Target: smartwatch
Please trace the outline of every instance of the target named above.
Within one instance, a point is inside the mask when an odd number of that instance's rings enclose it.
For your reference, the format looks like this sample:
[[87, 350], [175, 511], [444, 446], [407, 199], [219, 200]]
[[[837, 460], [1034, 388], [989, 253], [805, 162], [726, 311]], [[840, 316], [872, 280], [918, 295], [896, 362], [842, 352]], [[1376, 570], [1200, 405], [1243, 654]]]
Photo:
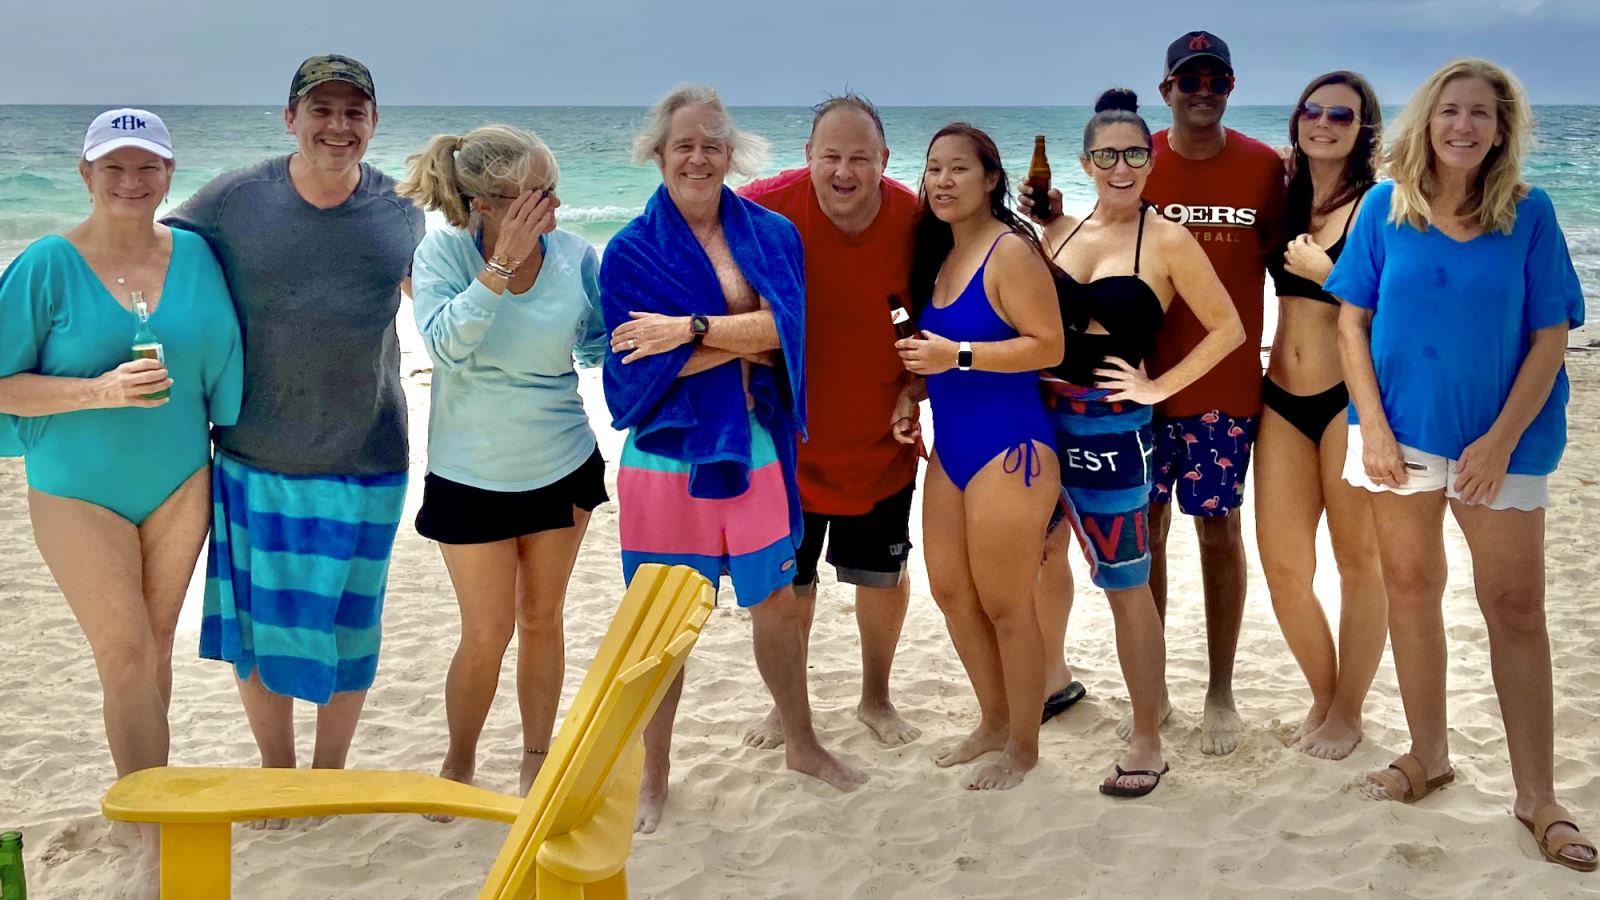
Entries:
[[695, 315], [690, 317], [691, 337], [691, 342], [695, 344], [701, 343], [709, 329], [709, 320], [706, 316], [700, 315]]
[[973, 362], [972, 348], [970, 342], [962, 340], [959, 344], [957, 358], [957, 366], [960, 371], [971, 371]]

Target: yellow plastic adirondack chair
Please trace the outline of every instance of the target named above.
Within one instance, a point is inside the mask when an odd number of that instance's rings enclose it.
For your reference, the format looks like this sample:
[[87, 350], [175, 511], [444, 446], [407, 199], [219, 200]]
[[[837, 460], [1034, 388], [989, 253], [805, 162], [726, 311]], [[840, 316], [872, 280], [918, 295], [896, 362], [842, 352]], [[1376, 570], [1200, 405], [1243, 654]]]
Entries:
[[[162, 897], [166, 900], [226, 898], [231, 886], [231, 823], [256, 819], [380, 813], [436, 813], [509, 822], [513, 827], [480, 897], [532, 897], [536, 881], [553, 898], [582, 896], [580, 884], [605, 881], [607, 892], [590, 896], [626, 896], [620, 873], [629, 851], [642, 755], [637, 738], [680, 668], [713, 607], [712, 585], [690, 568], [641, 566], [623, 598], [527, 799], [509, 796], [414, 772], [284, 769], [158, 768], [131, 774], [112, 787], [101, 805], [107, 819], [160, 823], [162, 836]], [[534, 871], [548, 856], [549, 872], [536, 878]]]
[[527, 840], [518, 842], [515, 834], [505, 842], [479, 896], [481, 900], [537, 897], [541, 900], [620, 900], [627, 897], [625, 865], [631, 846], [644, 752], [640, 736], [698, 637], [698, 631], [687, 627], [658, 655], [651, 656], [622, 673], [605, 696], [589, 730], [580, 741], [572, 762], [556, 786], [549, 803], [533, 823]]

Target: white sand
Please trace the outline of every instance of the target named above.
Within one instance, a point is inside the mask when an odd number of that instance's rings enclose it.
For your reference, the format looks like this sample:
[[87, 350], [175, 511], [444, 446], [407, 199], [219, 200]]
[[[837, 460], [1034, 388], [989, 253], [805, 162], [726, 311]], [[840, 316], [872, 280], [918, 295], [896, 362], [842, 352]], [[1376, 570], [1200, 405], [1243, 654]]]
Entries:
[[[1302, 677], [1280, 638], [1255, 558], [1235, 686], [1248, 735], [1232, 757], [1210, 758], [1199, 752], [1198, 714], [1206, 676], [1197, 559], [1189, 525], [1179, 524], [1174, 539], [1169, 678], [1177, 711], [1164, 731], [1172, 774], [1143, 801], [1113, 801], [1094, 790], [1120, 750], [1113, 725], [1127, 711], [1106, 604], [1093, 588], [1080, 588], [1069, 653], [1090, 698], [1042, 731], [1042, 764], [1017, 791], [979, 796], [960, 789], [962, 771], [937, 770], [928, 759], [932, 744], [973, 726], [976, 707], [915, 555], [913, 605], [897, 661], [894, 698], [926, 735], [910, 747], [883, 751], [853, 717], [860, 664], [849, 590], [824, 577], [809, 673], [820, 733], [872, 772], [872, 783], [848, 797], [784, 770], [780, 753], [745, 749], [739, 737], [770, 703], [752, 664], [748, 615], [721, 608], [694, 655], [679, 721], [672, 794], [661, 833], [638, 840], [629, 869], [635, 896], [678, 898], [1245, 896], [1577, 897], [1600, 891], [1600, 880], [1543, 863], [1531, 839], [1509, 814], [1511, 784], [1482, 623], [1471, 592], [1465, 547], [1453, 525], [1447, 533], [1452, 572], [1446, 603], [1456, 784], [1415, 807], [1363, 800], [1352, 782], [1405, 748], [1404, 719], [1387, 657], [1368, 701], [1368, 739], [1349, 760], [1332, 764], [1303, 757], [1284, 745], [1310, 700]], [[0, 462], [0, 600], [7, 619], [0, 666], [0, 828], [23, 828], [32, 895], [48, 899], [104, 897], [132, 866], [96, 810], [114, 776], [99, 714], [100, 696], [90, 653], [30, 539], [21, 465]], [[255, 898], [472, 897], [506, 830], [500, 825], [466, 822], [441, 825], [406, 816], [344, 818], [272, 834], [235, 829], [235, 896]], [[1600, 501], [1599, 357], [1579, 352], [1568, 357], [1576, 385], [1569, 456], [1552, 483], [1557, 501], [1549, 519], [1549, 610], [1555, 657], [1558, 791], [1594, 834], [1600, 834], [1600, 631], [1588, 604], [1600, 568], [1595, 523]], [[459, 628], [452, 592], [437, 550], [414, 532], [407, 516], [393, 558], [382, 663], [350, 761], [357, 766], [436, 770], [446, 744], [441, 688]], [[226, 665], [195, 659], [198, 597], [190, 597], [176, 652], [172, 763], [182, 765], [252, 765], [255, 749]], [[598, 510], [568, 595], [569, 701], [620, 592], [616, 506]], [[480, 784], [514, 790], [520, 744], [509, 663], [480, 751]], [[413, 407], [413, 485], [420, 486], [427, 394], [424, 375], [407, 380]], [[608, 430], [595, 372], [583, 387], [613, 474], [621, 437]], [[1336, 577], [1329, 570], [1316, 580], [1336, 616]], [[301, 759], [310, 756], [310, 710], [301, 707]], [[411, 345], [405, 371], [428, 367]]]

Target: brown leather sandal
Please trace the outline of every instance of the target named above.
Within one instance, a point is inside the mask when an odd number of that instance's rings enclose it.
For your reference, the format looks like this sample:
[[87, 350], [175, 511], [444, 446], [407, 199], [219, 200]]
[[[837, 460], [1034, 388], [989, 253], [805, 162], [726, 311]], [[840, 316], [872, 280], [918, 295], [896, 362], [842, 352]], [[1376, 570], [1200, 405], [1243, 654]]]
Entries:
[[[1420, 800], [1435, 790], [1453, 782], [1455, 775], [1453, 768], [1431, 779], [1427, 779], [1423, 765], [1408, 752], [1395, 759], [1386, 769], [1369, 773], [1367, 781], [1383, 787], [1387, 792], [1390, 799], [1409, 804]], [[1391, 769], [1405, 775], [1405, 781], [1390, 773]]]
[[1517, 816], [1518, 820], [1529, 829], [1544, 857], [1550, 861], [1580, 872], [1595, 872], [1600, 858], [1592, 858], [1586, 861], [1564, 855], [1561, 851], [1570, 847], [1587, 848], [1591, 854], [1596, 854], [1596, 847], [1592, 842], [1580, 835], [1563, 839], [1555, 845], [1548, 836], [1549, 829], [1557, 824], [1566, 824], [1576, 831], [1578, 827], [1568, 812], [1559, 804], [1550, 804], [1539, 811], [1532, 821]]

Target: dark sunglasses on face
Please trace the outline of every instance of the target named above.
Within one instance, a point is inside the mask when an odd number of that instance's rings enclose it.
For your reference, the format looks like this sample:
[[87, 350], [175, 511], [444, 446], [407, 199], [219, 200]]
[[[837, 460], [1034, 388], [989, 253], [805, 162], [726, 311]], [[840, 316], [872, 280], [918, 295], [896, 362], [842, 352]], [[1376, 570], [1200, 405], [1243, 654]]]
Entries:
[[[554, 192], [555, 186], [552, 185], [544, 188], [533, 189], [539, 200], [543, 200], [545, 197]], [[510, 202], [519, 199], [519, 195], [495, 194], [489, 196]]]
[[1327, 121], [1332, 125], [1341, 126], [1348, 126], [1354, 123], [1356, 119], [1356, 113], [1353, 108], [1341, 105], [1331, 106], [1326, 106], [1308, 100], [1299, 108], [1299, 114], [1305, 122], [1314, 122], [1326, 116]]
[[1211, 93], [1217, 95], [1229, 95], [1234, 88], [1235, 84], [1235, 78], [1233, 74], [1205, 76], [1195, 74], [1169, 75], [1166, 82], [1175, 85], [1181, 93], [1192, 94], [1200, 91], [1203, 83], [1207, 86]]
[[1151, 149], [1146, 147], [1130, 147], [1125, 149], [1100, 148], [1087, 151], [1086, 154], [1096, 167], [1103, 170], [1108, 170], [1115, 167], [1119, 157], [1131, 168], [1138, 169], [1145, 167], [1151, 158]]

